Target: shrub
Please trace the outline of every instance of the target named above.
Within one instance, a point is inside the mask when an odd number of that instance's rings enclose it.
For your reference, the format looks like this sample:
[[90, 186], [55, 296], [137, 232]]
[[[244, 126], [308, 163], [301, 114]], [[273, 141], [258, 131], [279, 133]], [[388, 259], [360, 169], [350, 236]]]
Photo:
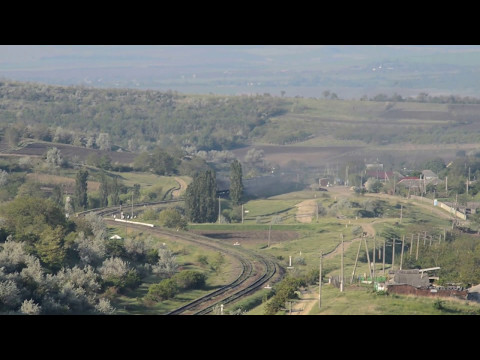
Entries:
[[159, 215], [155, 209], [148, 209], [143, 212], [143, 220], [151, 221], [154, 220], [158, 220]]
[[33, 299], [27, 300], [25, 299], [21, 306], [20, 311], [20, 313], [27, 315], [39, 315], [41, 312], [41, 306], [38, 306], [40, 305], [34, 303]]
[[175, 279], [179, 288], [187, 290], [188, 289], [200, 289], [205, 286], [206, 278], [205, 274], [192, 270], [186, 270], [182, 271], [174, 276], [173, 279]]
[[98, 312], [102, 314], [109, 315], [114, 313], [116, 309], [112, 306], [109, 300], [107, 299], [101, 298], [98, 303], [95, 307], [95, 310]]
[[148, 294], [146, 295], [147, 299], [154, 301], [160, 301], [167, 300], [174, 297], [178, 292], [178, 285], [174, 279], [164, 279], [160, 283], [151, 285], [148, 290]]
[[173, 228], [185, 230], [186, 229], [188, 224], [187, 222], [177, 210], [173, 209], [166, 209], [161, 212], [159, 216], [159, 220], [162, 225], [169, 228]]
[[208, 265], [208, 258], [207, 256], [203, 254], [199, 254], [197, 257], [197, 261], [201, 264], [204, 265]]

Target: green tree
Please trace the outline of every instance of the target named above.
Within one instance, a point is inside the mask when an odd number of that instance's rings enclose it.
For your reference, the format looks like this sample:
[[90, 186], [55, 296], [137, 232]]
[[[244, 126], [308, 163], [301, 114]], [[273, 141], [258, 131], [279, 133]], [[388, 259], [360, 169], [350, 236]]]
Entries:
[[110, 194], [110, 201], [111, 205], [118, 205], [120, 202], [120, 196], [119, 198], [120, 190], [120, 186], [118, 182], [118, 178], [119, 177], [115, 176], [112, 181], [111, 189]]
[[24, 240], [30, 242], [34, 242], [38, 240], [42, 232], [48, 227], [55, 228], [59, 226], [64, 228], [68, 228], [68, 226], [63, 209], [50, 200], [46, 199], [31, 197], [18, 197], [1, 208], [4, 221], [4, 226], [9, 233], [14, 233], [17, 240]]
[[106, 207], [108, 204], [108, 194], [109, 196], [107, 178], [104, 171], [102, 171], [100, 175], [100, 185], [99, 189], [100, 197], [100, 207]]
[[180, 162], [172, 156], [161, 148], [157, 147], [153, 153], [151, 159], [151, 167], [154, 173], [161, 175], [168, 175], [176, 173], [177, 168]]
[[212, 170], [208, 170], [194, 177], [192, 183], [187, 188], [185, 198], [186, 215], [189, 220], [196, 223], [215, 222], [218, 216], [218, 207], [216, 199], [216, 181], [215, 174]]
[[83, 210], [87, 208], [88, 203], [87, 190], [88, 186], [87, 181], [89, 174], [87, 170], [78, 170], [75, 181], [74, 200], [75, 208], [78, 210], [82, 209]]
[[142, 152], [134, 159], [133, 166], [134, 170], [139, 171], [148, 171], [150, 168], [150, 155], [146, 152]]
[[49, 268], [55, 271], [60, 269], [63, 265], [67, 253], [67, 249], [64, 245], [65, 228], [58, 226], [54, 228], [48, 227], [40, 234], [40, 239], [35, 245], [36, 252], [39, 256], [41, 261]]
[[63, 193], [62, 189], [60, 185], [54, 185], [52, 191], [50, 198], [54, 203], [60, 206], [64, 205], [63, 204]]
[[244, 186], [243, 188], [242, 173], [242, 167], [239, 161], [235, 159], [231, 164], [230, 171], [230, 197], [234, 205], [239, 205], [243, 192]]
[[205, 274], [192, 270], [184, 270], [177, 274], [173, 277], [177, 283], [179, 288], [186, 289], [184, 290], [191, 289], [200, 289], [205, 286], [206, 278]]
[[136, 183], [133, 186], [133, 191], [134, 199], [139, 199], [141, 195], [140, 190], [141, 185]]
[[170, 228], [174, 228], [184, 230], [186, 229], [188, 224], [187, 222], [177, 210], [173, 209], [165, 209], [160, 213], [159, 218], [161, 225]]
[[210, 264], [211, 269], [216, 272], [219, 272], [222, 266], [225, 262], [225, 257], [223, 253], [219, 252], [217, 252], [213, 260]]
[[160, 301], [169, 299], [174, 297], [178, 292], [178, 286], [175, 279], [163, 279], [160, 283], [151, 285], [148, 290], [148, 294], [146, 296], [149, 300], [156, 301]]
[[5, 130], [4, 134], [4, 138], [10, 147], [14, 147], [17, 146], [18, 143], [20, 138], [20, 134], [18, 130], [17, 129], [12, 127], [9, 127]]
[[426, 161], [423, 165], [423, 170], [427, 169], [432, 171], [438, 174], [440, 172], [444, 169], [447, 168], [443, 159], [439, 157], [437, 157]]

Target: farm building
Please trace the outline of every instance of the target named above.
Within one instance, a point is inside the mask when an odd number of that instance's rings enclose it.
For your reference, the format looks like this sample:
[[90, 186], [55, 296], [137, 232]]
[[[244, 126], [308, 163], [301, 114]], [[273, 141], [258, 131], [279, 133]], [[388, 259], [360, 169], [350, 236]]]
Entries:
[[438, 278], [434, 277], [429, 277], [425, 272], [439, 269], [437, 266], [436, 268], [424, 269], [398, 270], [394, 273], [394, 277], [386, 283], [387, 292], [399, 294], [409, 294], [419, 296], [442, 297], [455, 297], [463, 299], [466, 299], [468, 294], [467, 290], [456, 286], [442, 287], [432, 286], [430, 280]]
[[326, 187], [328, 185], [329, 181], [329, 179], [327, 178], [320, 178], [319, 181], [319, 186], [322, 187]]
[[392, 285], [405, 284], [418, 288], [423, 287], [429, 287], [430, 285], [429, 277], [425, 275], [423, 271], [421, 272], [417, 269], [410, 270], [397, 270], [394, 274]]

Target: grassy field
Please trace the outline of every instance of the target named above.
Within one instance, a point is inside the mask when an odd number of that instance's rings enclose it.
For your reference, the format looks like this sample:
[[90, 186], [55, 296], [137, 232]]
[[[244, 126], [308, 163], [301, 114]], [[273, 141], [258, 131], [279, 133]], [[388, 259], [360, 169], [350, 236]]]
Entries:
[[[315, 199], [330, 211], [309, 223], [300, 223], [295, 221], [296, 204], [314, 198], [312, 191], [300, 191], [260, 200], [250, 201], [245, 204], [245, 209], [251, 209], [256, 218], [270, 219], [273, 213], [291, 214], [285, 222], [271, 226], [270, 246], [267, 246], [269, 230], [269, 222], [256, 223], [253, 217], [243, 224], [213, 224], [191, 225], [190, 230], [230, 242], [238, 240], [243, 246], [275, 258], [286, 268], [289, 264], [289, 257], [292, 257], [294, 268], [287, 272], [300, 275], [318, 267], [320, 250], [324, 253], [323, 269], [325, 278], [340, 275], [340, 246], [342, 234], [344, 239], [344, 273], [348, 284], [352, 275], [359, 250], [354, 279], [369, 272], [367, 257], [364, 241], [361, 237], [361, 231], [367, 231], [370, 235], [365, 238], [370, 254], [370, 261], [373, 261], [372, 250], [376, 247], [375, 272], [379, 277], [392, 268], [392, 242], [388, 237], [393, 231], [396, 235], [395, 269], [399, 269], [401, 256], [401, 238], [405, 235], [404, 261], [416, 255], [410, 251], [411, 234], [429, 232], [435, 240], [446, 228], [447, 232], [451, 223], [448, 215], [424, 203], [383, 194], [355, 195], [344, 187], [336, 187]], [[324, 307], [321, 312], [312, 310], [311, 314], [467, 314], [477, 311], [475, 304], [458, 301], [446, 301], [443, 306], [435, 305], [436, 299], [397, 295], [385, 296], [376, 295], [366, 288], [350, 287], [342, 294], [336, 289], [325, 286], [325, 294]], [[329, 209], [345, 200], [362, 205], [366, 202], [374, 200], [381, 201], [383, 213], [380, 217], [366, 218], [356, 217], [359, 208], [349, 206], [342, 210], [342, 217], [337, 217]], [[257, 294], [246, 300], [244, 306], [248, 307], [261, 302], [268, 291], [263, 289], [262, 295]], [[263, 314], [263, 305], [258, 305], [247, 313], [255, 315]], [[384, 265], [378, 250], [383, 246], [384, 239], [387, 245]], [[225, 309], [235, 309], [243, 305], [233, 304]], [[317, 290], [305, 296], [312, 298]], [[400, 223], [400, 205], [402, 205], [402, 218]], [[413, 242], [412, 251], [417, 247]]]
[[[347, 286], [343, 292], [331, 285], [325, 284], [322, 288], [322, 306], [319, 310], [318, 303], [318, 287], [312, 287], [309, 292], [301, 297], [305, 300], [300, 299], [296, 301], [296, 307], [301, 304], [309, 304], [311, 308], [308, 312], [308, 315], [480, 315], [480, 304], [473, 302], [459, 300], [457, 299], [417, 297], [406, 295], [402, 295], [379, 293], [373, 292], [369, 286]], [[264, 304], [260, 304], [247, 313], [247, 315], [263, 315]], [[288, 311], [284, 311], [280, 314], [288, 314]]]
[[[219, 271], [213, 271], [208, 264], [213, 259], [217, 252], [209, 248], [196, 246], [188, 242], [177, 239], [173, 240], [167, 237], [155, 237], [156, 241], [163, 243], [174, 253], [180, 270], [195, 270], [204, 273], [207, 277], [206, 285], [204, 289], [198, 290], [192, 290], [181, 292], [172, 299], [156, 303], [151, 303], [145, 302], [143, 298], [148, 292], [148, 287], [153, 284], [160, 282], [162, 278], [155, 275], [148, 276], [138, 288], [133, 291], [127, 291], [122, 294], [112, 294], [112, 304], [117, 310], [117, 314], [123, 315], [146, 314], [155, 315], [164, 314], [186, 303], [204, 295], [227, 283], [237, 276], [239, 271], [238, 264], [226, 254], [225, 263]], [[127, 233], [129, 237], [140, 238], [147, 236], [142, 232], [139, 232], [130, 228]], [[110, 234], [119, 234], [125, 236], [124, 226], [120, 227], [110, 228]], [[206, 257], [208, 263], [204, 264], [199, 261], [200, 256]]]

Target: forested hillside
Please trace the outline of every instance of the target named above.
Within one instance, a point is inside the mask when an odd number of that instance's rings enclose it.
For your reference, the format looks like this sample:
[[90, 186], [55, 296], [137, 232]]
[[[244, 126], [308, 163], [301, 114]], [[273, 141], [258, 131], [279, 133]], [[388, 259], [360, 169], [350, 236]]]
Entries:
[[0, 137], [4, 133], [6, 140], [15, 145], [19, 137], [69, 144], [91, 148], [109, 149], [113, 146], [136, 152], [150, 150], [156, 146], [166, 147], [174, 145], [195, 151], [228, 150], [257, 143], [283, 145], [302, 143], [318, 146], [332, 145], [332, 140], [338, 145], [382, 145], [403, 143], [424, 144], [458, 144], [479, 142], [480, 118], [480, 104], [476, 98], [453, 96], [433, 97], [421, 92], [417, 97], [405, 98], [397, 94], [390, 97], [380, 94], [371, 98], [365, 97], [359, 100], [342, 100], [335, 94], [325, 91], [324, 98], [277, 97], [267, 94], [251, 96], [190, 95], [169, 91], [165, 92], [149, 90], [121, 89], [99, 89], [76, 86], [71, 87], [2, 81], [0, 85]]
[[[111, 142], [135, 151], [139, 146], [160, 143], [167, 145], [171, 143], [194, 146], [198, 149], [216, 150], [229, 149], [245, 144], [250, 134], [255, 128], [264, 124], [272, 116], [284, 112], [282, 99], [266, 96], [243, 96], [237, 97], [215, 96], [190, 96], [169, 92], [123, 89], [93, 89], [81, 87], [69, 87], [9, 82], [0, 82], [0, 126], [15, 124], [19, 127], [26, 124], [29, 128], [30, 134], [21, 134], [37, 139], [87, 146], [92, 143], [91, 137], [98, 137], [101, 133], [108, 134]], [[54, 133], [47, 128], [55, 128]]]

